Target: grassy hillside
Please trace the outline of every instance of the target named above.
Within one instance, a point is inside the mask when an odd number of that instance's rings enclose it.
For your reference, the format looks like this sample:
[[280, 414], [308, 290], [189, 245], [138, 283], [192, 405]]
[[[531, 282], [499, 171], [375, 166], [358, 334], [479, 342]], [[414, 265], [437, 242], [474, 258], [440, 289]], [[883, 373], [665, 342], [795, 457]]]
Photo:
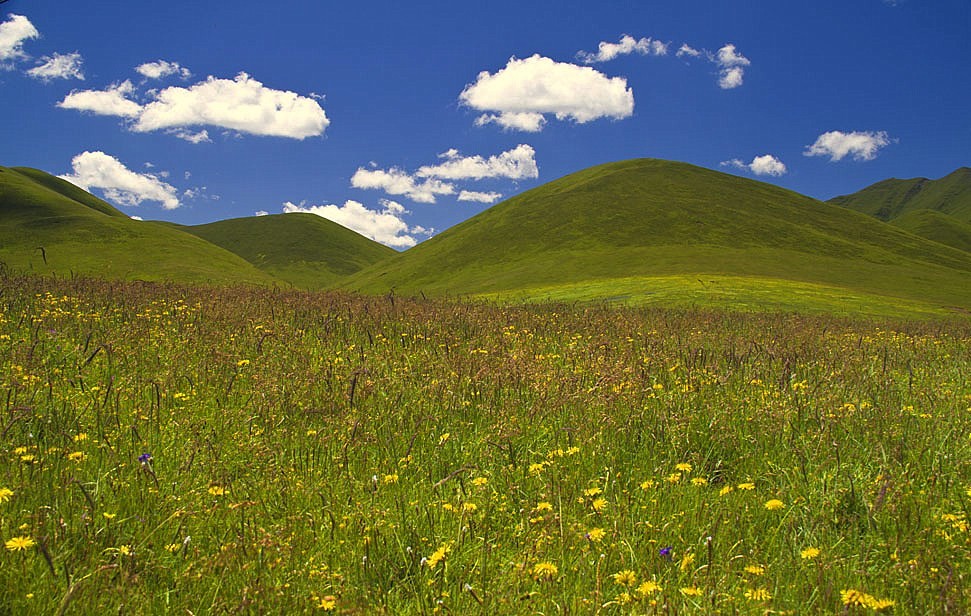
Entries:
[[971, 224], [971, 168], [963, 167], [944, 177], [936, 180], [930, 180], [925, 178], [903, 179], [891, 179], [880, 182], [853, 194], [834, 198], [829, 202], [873, 216], [888, 222], [912, 211], [931, 210], [949, 215], [962, 222]]
[[971, 223], [964, 222], [952, 216], [934, 210], [924, 209], [906, 212], [891, 220], [890, 224], [906, 230], [920, 236], [971, 253]]
[[642, 292], [650, 293], [651, 278], [696, 274], [785, 280], [849, 289], [855, 293], [914, 299], [941, 305], [971, 307], [971, 255], [921, 238], [848, 209], [821, 202], [771, 185], [681, 163], [646, 159], [607, 164], [578, 172], [516, 196], [398, 256], [350, 278], [344, 287], [380, 293], [393, 288], [405, 294], [477, 294], [516, 291], [529, 298], [532, 290], [556, 286], [561, 290], [598, 281], [605, 297], [613, 294], [609, 280], [643, 279]]
[[164, 280], [221, 284], [251, 283], [272, 284], [276, 280], [236, 255], [194, 236], [161, 223], [135, 221], [106, 203], [65, 181], [38, 170], [0, 167], [0, 262], [13, 269], [32, 273], [65, 276], [80, 274], [112, 279]]
[[393, 249], [364, 237], [334, 222], [312, 214], [294, 213], [232, 219], [202, 225], [179, 228], [234, 253], [260, 269], [299, 288], [312, 289], [325, 287], [344, 277], [396, 254]]

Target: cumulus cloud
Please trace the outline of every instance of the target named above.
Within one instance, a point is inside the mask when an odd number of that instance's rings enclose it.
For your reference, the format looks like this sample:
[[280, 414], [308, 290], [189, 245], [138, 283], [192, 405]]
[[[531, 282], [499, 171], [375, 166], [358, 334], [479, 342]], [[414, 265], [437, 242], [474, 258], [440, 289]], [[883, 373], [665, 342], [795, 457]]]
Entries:
[[234, 80], [211, 78], [187, 88], [169, 87], [157, 93], [155, 100], [144, 106], [132, 128], [137, 132], [148, 132], [163, 129], [177, 129], [203, 125], [210, 125], [250, 134], [301, 139], [322, 134], [329, 123], [324, 111], [314, 99], [300, 96], [293, 92], [270, 89], [245, 73], [239, 73]]
[[502, 196], [502, 194], [497, 192], [482, 192], [463, 190], [458, 195], [457, 200], [461, 202], [475, 202], [491, 204], [499, 200]]
[[592, 68], [558, 62], [537, 54], [525, 59], [511, 58], [505, 67], [494, 74], [484, 71], [477, 76], [476, 82], [465, 87], [459, 97], [461, 103], [476, 110], [486, 112], [477, 118], [476, 125], [495, 123], [506, 129], [536, 132], [542, 129], [546, 121], [545, 114], [552, 114], [559, 120], [571, 120], [580, 124], [604, 117], [622, 119], [632, 115], [634, 103], [632, 90], [628, 88], [626, 79], [618, 77], [610, 78]]
[[86, 151], [72, 158], [73, 173], [59, 176], [87, 191], [93, 188], [101, 189], [107, 199], [123, 206], [138, 206], [144, 201], [157, 201], [166, 209], [175, 209], [180, 205], [175, 188], [160, 179], [157, 175], [137, 173], [129, 169], [117, 159], [100, 151]]
[[358, 168], [351, 179], [351, 185], [356, 188], [363, 189], [380, 189], [391, 195], [403, 195], [415, 202], [424, 203], [436, 203], [436, 195], [447, 195], [454, 194], [455, 189], [452, 184], [432, 178], [420, 182], [407, 172], [393, 166], [390, 170]]
[[23, 51], [23, 41], [40, 37], [40, 33], [27, 17], [15, 14], [11, 14], [7, 20], [0, 24], [0, 68], [10, 68], [13, 62], [28, 57]]
[[122, 117], [131, 121], [128, 127], [135, 132], [167, 131], [180, 138], [196, 143], [208, 141], [210, 135], [204, 130], [194, 132], [187, 129], [209, 126], [255, 135], [285, 137], [302, 140], [308, 137], [321, 135], [330, 123], [325, 113], [316, 100], [291, 92], [268, 88], [245, 73], [240, 73], [233, 80], [210, 77], [189, 87], [169, 87], [148, 93], [152, 100], [143, 105], [127, 98], [135, 92], [130, 80], [101, 91], [91, 90], [73, 92], [57, 105], [63, 108]]
[[61, 54], [57, 53], [41, 58], [41, 64], [27, 71], [27, 75], [33, 78], [48, 82], [54, 79], [73, 79], [84, 80], [84, 75], [81, 69], [82, 59], [80, 53], [75, 52], [67, 54]]
[[617, 44], [604, 41], [600, 42], [596, 53], [581, 51], [577, 53], [577, 58], [587, 64], [611, 61], [621, 55], [628, 55], [636, 52], [641, 55], [649, 55], [662, 56], [667, 54], [668, 46], [664, 42], [646, 37], [636, 39], [625, 33]]
[[759, 176], [781, 176], [788, 172], [785, 164], [775, 156], [768, 154], [763, 155], [754, 157], [751, 163], [746, 163], [738, 158], [722, 162], [721, 166], [730, 166], [738, 169], [750, 171], [752, 173]]
[[719, 75], [719, 86], [723, 89], [732, 89], [741, 86], [743, 81], [745, 67], [750, 66], [750, 61], [744, 56], [737, 52], [735, 45], [729, 43], [719, 49], [713, 60], [720, 68]]
[[407, 248], [418, 244], [414, 235], [428, 235], [432, 232], [421, 227], [409, 227], [402, 217], [409, 212], [398, 202], [381, 199], [380, 204], [383, 209], [370, 210], [361, 203], [353, 200], [348, 200], [341, 206], [332, 204], [307, 206], [303, 204], [297, 205], [287, 201], [283, 206], [283, 213], [301, 212], [314, 214], [328, 219], [369, 238], [394, 248]]
[[890, 143], [890, 139], [886, 131], [868, 132], [861, 132], [857, 131], [846, 133], [839, 131], [830, 131], [820, 135], [812, 145], [808, 146], [803, 155], [810, 156], [829, 156], [831, 161], [839, 161], [851, 154], [854, 160], [867, 161], [874, 159], [878, 151]]
[[265, 210], [259, 210], [254, 213], [255, 216], [260, 217], [269, 215], [269, 212]]
[[173, 75], [177, 75], [186, 80], [192, 76], [190, 71], [186, 68], [181, 66], [179, 63], [162, 60], [145, 63], [140, 65], [135, 68], [137, 72], [147, 79], [159, 79]]
[[487, 178], [506, 178], [516, 180], [538, 177], [538, 168], [535, 161], [535, 151], [530, 145], [520, 144], [515, 148], [487, 158], [477, 155], [466, 157], [460, 156], [457, 150], [452, 149], [439, 156], [447, 160], [439, 165], [420, 167], [415, 175], [419, 177], [427, 177], [451, 180], [462, 180], [466, 179], [479, 180]]
[[121, 83], [110, 86], [104, 90], [89, 90], [73, 91], [64, 98], [57, 106], [61, 108], [90, 112], [98, 115], [117, 116], [125, 118], [136, 118], [142, 111], [142, 106], [136, 102], [129, 99], [128, 96], [134, 93], [134, 87], [131, 82], [127, 80]]
[[686, 43], [683, 43], [676, 53], [676, 57], [692, 57], [694, 58], [699, 57], [704, 54], [702, 51], [695, 49]]

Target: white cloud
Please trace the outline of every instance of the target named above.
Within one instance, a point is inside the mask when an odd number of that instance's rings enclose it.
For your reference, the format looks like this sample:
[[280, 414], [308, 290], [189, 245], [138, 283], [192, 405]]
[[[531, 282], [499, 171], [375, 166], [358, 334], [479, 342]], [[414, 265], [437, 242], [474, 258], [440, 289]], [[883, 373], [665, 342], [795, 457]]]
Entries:
[[807, 156], [829, 156], [831, 161], [838, 161], [851, 154], [856, 161], [869, 161], [876, 157], [878, 150], [890, 143], [890, 139], [885, 131], [871, 132], [855, 132], [846, 133], [839, 131], [830, 131], [820, 135], [814, 143], [803, 153]]
[[692, 57], [697, 57], [701, 56], [703, 52], [699, 50], [693, 48], [686, 43], [681, 45], [681, 46], [676, 53], [676, 56], [680, 58], [685, 56]]
[[403, 170], [393, 167], [389, 170], [358, 168], [351, 179], [351, 185], [356, 188], [363, 189], [380, 189], [391, 195], [403, 195], [416, 202], [423, 203], [436, 203], [436, 195], [447, 195], [454, 194], [455, 189], [452, 184], [431, 178], [419, 183], [414, 177]]
[[64, 98], [57, 106], [66, 109], [91, 112], [100, 115], [117, 116], [127, 118], [136, 118], [142, 111], [142, 106], [128, 98], [134, 91], [134, 87], [131, 82], [127, 80], [121, 83], [113, 85], [104, 90], [91, 90], [73, 91]]
[[552, 114], [560, 121], [569, 119], [581, 124], [603, 117], [621, 119], [633, 115], [634, 100], [632, 90], [628, 88], [626, 79], [619, 77], [610, 78], [592, 68], [557, 62], [537, 54], [525, 59], [511, 58], [505, 67], [494, 74], [484, 71], [478, 75], [475, 83], [467, 85], [460, 94], [461, 103], [479, 111], [490, 112], [479, 116], [475, 123], [479, 125], [495, 122], [504, 128], [535, 132], [541, 130], [545, 122], [544, 114]]
[[11, 14], [8, 20], [0, 24], [0, 68], [9, 68], [14, 61], [28, 57], [23, 51], [22, 46], [25, 40], [37, 38], [41, 35], [26, 16]]
[[144, 220], [142, 217], [135, 215], [133, 215], [129, 217], [131, 220], [139, 221], [143, 221]]
[[176, 129], [204, 125], [210, 125], [256, 135], [286, 137], [298, 139], [321, 135], [330, 123], [324, 111], [316, 101], [293, 92], [270, 89], [243, 72], [233, 80], [210, 78], [187, 88], [169, 87], [158, 92], [154, 101], [144, 106], [132, 128], [139, 133], [163, 129]]
[[775, 156], [768, 154], [763, 155], [754, 157], [751, 163], [746, 163], [739, 159], [732, 159], [721, 163], [722, 166], [730, 166], [735, 168], [749, 171], [756, 175], [781, 176], [788, 172], [785, 164]]
[[745, 67], [750, 66], [750, 61], [745, 57], [736, 51], [735, 45], [729, 43], [719, 49], [713, 60], [720, 68], [719, 77], [719, 86], [723, 89], [732, 89], [741, 86], [743, 82], [744, 72]]
[[48, 82], [54, 79], [73, 79], [84, 80], [84, 75], [81, 69], [82, 59], [80, 53], [74, 52], [67, 54], [55, 53], [51, 56], [43, 56], [41, 64], [27, 71], [28, 76]]
[[402, 205], [394, 201], [383, 200], [379, 203], [384, 207], [380, 210], [371, 210], [358, 201], [348, 200], [341, 206], [331, 204], [306, 206], [286, 202], [283, 206], [283, 213], [293, 213], [298, 212], [311, 213], [328, 219], [369, 238], [394, 248], [407, 248], [418, 244], [413, 234], [429, 234], [430, 232], [421, 227], [411, 228], [402, 218], [408, 212]]
[[461, 157], [456, 149], [451, 149], [439, 157], [447, 159], [446, 162], [433, 166], [424, 166], [419, 168], [415, 175], [419, 177], [430, 177], [451, 180], [499, 178], [517, 179], [538, 178], [538, 168], [535, 161], [535, 150], [527, 144], [520, 144], [515, 148], [486, 159], [478, 155], [467, 157]]
[[100, 151], [92, 152], [86, 151], [72, 158], [73, 174], [59, 176], [87, 191], [93, 188], [101, 189], [107, 199], [124, 206], [138, 206], [144, 201], [157, 201], [166, 209], [175, 209], [180, 205], [175, 188], [159, 179], [157, 175], [137, 173], [129, 169], [117, 159]]
[[494, 203], [502, 197], [502, 194], [497, 192], [481, 192], [462, 190], [459, 194], [457, 200], [463, 202]]
[[204, 129], [197, 132], [193, 132], [185, 129], [173, 129], [168, 132], [174, 136], [194, 144], [203, 143], [211, 143], [211, 139], [207, 130]]
[[260, 217], [269, 215], [269, 212], [264, 210], [259, 210], [254, 213], [255, 216]]
[[300, 139], [321, 135], [329, 124], [325, 113], [316, 100], [292, 92], [270, 89], [243, 72], [232, 80], [210, 77], [187, 88], [171, 87], [146, 93], [153, 99], [143, 106], [127, 98], [134, 93], [134, 87], [129, 80], [102, 91], [89, 90], [72, 92], [58, 105], [63, 108], [94, 112], [101, 115], [113, 115], [131, 119], [130, 129], [138, 133], [165, 130], [180, 138], [196, 143], [208, 141], [210, 135], [204, 130], [193, 132], [187, 129], [202, 126], [212, 126], [249, 134]]
[[667, 54], [668, 46], [664, 42], [645, 37], [635, 39], [629, 35], [623, 35], [618, 43], [612, 43], [604, 41], [600, 42], [597, 53], [593, 53], [581, 51], [577, 53], [577, 58], [587, 64], [610, 61], [621, 55], [628, 55], [635, 52], [641, 55], [650, 55], [661, 56]]
[[137, 72], [147, 79], [160, 79], [172, 75], [178, 75], [183, 79], [187, 79], [191, 77], [191, 72], [186, 68], [181, 66], [179, 63], [162, 60], [145, 63], [140, 65], [135, 68]]

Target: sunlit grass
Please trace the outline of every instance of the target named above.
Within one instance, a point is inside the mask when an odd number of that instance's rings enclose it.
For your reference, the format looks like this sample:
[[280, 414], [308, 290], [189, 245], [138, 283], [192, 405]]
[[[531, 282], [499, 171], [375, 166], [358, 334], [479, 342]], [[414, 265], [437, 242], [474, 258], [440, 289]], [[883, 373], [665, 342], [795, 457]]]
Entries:
[[971, 327], [964, 321], [879, 322], [795, 315], [546, 304], [520, 307], [261, 290], [7, 278], [1, 280], [0, 361], [4, 406], [0, 426], [0, 604], [13, 613], [653, 613], [962, 613], [971, 603], [971, 534], [968, 524], [971, 484]]

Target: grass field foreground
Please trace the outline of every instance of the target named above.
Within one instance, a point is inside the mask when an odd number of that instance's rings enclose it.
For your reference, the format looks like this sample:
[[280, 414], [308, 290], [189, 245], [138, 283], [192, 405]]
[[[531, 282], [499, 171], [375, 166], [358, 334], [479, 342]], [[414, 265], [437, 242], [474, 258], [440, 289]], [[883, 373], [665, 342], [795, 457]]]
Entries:
[[547, 304], [519, 306], [284, 291], [4, 277], [0, 281], [0, 365], [4, 405], [0, 419], [0, 603], [10, 613], [87, 614], [122, 613], [623, 613], [963, 613], [971, 606], [971, 325], [966, 321], [906, 323], [814, 316]]

